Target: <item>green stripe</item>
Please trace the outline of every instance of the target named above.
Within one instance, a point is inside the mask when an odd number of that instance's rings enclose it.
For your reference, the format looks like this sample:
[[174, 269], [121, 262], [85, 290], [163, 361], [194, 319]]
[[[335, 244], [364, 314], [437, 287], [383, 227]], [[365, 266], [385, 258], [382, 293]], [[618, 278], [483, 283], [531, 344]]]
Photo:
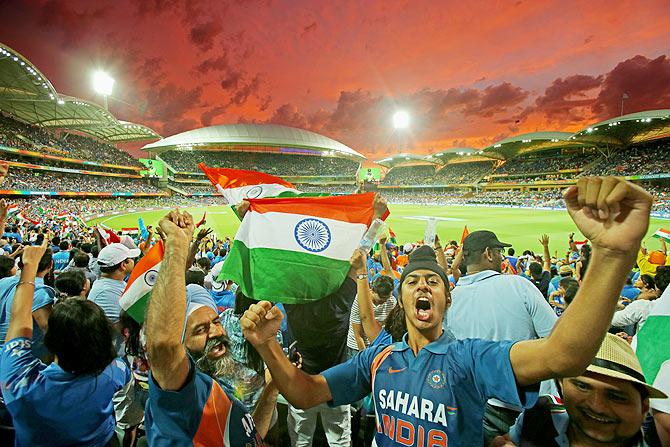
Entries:
[[344, 281], [350, 268], [348, 261], [336, 260], [315, 255], [284, 250], [265, 248], [249, 249], [241, 240], [235, 240], [229, 255], [225, 261], [218, 280], [232, 279], [239, 286], [239, 290], [246, 296], [258, 300], [265, 300], [290, 304], [297, 304], [311, 302], [321, 299], [337, 291]]
[[652, 385], [663, 362], [670, 359], [670, 343], [664, 342], [670, 335], [670, 316], [664, 315], [650, 315], [638, 333], [636, 353], [641, 364], [646, 381]]
[[151, 290], [136, 300], [130, 307], [127, 312], [134, 320], [141, 324], [144, 322], [145, 317], [145, 313], [148, 302], [151, 295]]

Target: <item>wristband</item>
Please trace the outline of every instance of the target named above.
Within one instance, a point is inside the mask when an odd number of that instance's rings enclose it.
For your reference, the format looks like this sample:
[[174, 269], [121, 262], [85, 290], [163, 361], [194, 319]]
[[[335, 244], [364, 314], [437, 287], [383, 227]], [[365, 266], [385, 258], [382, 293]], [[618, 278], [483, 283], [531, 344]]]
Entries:
[[35, 287], [35, 282], [27, 281], [19, 281], [17, 285], [17, 287], [24, 284], [31, 285], [34, 287]]
[[366, 274], [357, 274], [356, 277], [357, 280], [366, 279], [368, 278], [368, 275]]

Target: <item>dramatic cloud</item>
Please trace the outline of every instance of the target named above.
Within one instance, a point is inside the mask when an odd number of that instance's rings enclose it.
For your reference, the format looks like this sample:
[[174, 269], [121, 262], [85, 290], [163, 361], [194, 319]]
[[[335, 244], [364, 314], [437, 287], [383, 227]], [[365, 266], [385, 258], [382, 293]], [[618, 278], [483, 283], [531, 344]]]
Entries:
[[190, 31], [190, 39], [201, 51], [205, 51], [209, 50], [213, 47], [215, 38], [222, 32], [223, 26], [218, 21], [210, 21], [194, 26]]
[[542, 113], [550, 120], [568, 122], [576, 122], [589, 117], [588, 109], [594, 104], [595, 100], [593, 96], [589, 96], [588, 93], [601, 86], [603, 81], [603, 76], [574, 75], [564, 78], [559, 78], [553, 81], [551, 85], [546, 89], [543, 95], [537, 98], [535, 102], [536, 110]]

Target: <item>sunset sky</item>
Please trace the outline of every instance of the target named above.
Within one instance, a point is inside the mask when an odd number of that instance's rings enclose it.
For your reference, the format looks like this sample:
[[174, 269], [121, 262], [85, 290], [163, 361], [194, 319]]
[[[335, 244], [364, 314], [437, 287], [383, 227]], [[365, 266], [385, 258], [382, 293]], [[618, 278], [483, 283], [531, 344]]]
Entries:
[[[208, 125], [244, 122], [275, 123], [310, 129], [336, 139], [373, 158], [399, 152], [429, 153], [452, 147], [481, 147], [513, 134], [544, 130], [574, 131], [596, 121], [620, 115], [622, 93], [626, 92], [625, 113], [649, 109], [670, 108], [670, 0], [636, 1], [411, 1], [369, 0], [363, 1], [271, 0], [203, 1], [199, 0], [35, 1], [0, 1], [0, 41], [23, 54], [41, 70], [60, 93], [97, 101], [89, 80], [95, 68], [106, 69], [117, 81], [110, 109], [117, 118], [146, 124], [165, 136]], [[405, 134], [394, 130], [390, 118], [396, 109], [406, 109], [413, 122]]]

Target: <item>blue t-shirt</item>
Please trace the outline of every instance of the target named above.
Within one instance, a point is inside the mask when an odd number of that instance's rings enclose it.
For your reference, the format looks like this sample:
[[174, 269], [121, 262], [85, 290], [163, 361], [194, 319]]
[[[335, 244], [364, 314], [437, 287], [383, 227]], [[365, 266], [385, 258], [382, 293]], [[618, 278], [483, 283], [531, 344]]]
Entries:
[[53, 261], [53, 265], [54, 271], [61, 271], [67, 267], [70, 259], [70, 253], [67, 249], [56, 253], [52, 257]]
[[74, 445], [101, 446], [108, 442], [114, 434], [115, 427], [114, 410], [112, 396], [130, 380], [130, 371], [122, 359], [116, 359], [99, 375], [75, 375], [65, 371], [55, 363], [47, 366], [31, 354], [31, 341], [23, 336], [11, 340], [5, 344], [0, 355], [0, 381], [3, 385], [2, 392], [8, 410], [12, 416], [16, 437], [15, 446], [57, 446]]
[[109, 320], [113, 323], [118, 323], [122, 308], [121, 308], [119, 300], [125, 289], [126, 285], [125, 281], [116, 280], [104, 277], [99, 277], [92, 286], [88, 296], [88, 299], [94, 302], [101, 307]]
[[217, 311], [219, 314], [227, 309], [234, 308], [235, 304], [235, 294], [232, 290], [227, 290], [217, 291], [211, 290], [209, 292], [217, 307]]
[[506, 258], [512, 267], [515, 269], [517, 268], [518, 258], [519, 257], [510, 256], [506, 256]]
[[220, 384], [204, 373], [196, 370], [193, 360], [189, 357], [190, 370], [185, 384], [180, 391], [164, 391], [155, 383], [150, 373], [149, 380], [149, 397], [145, 413], [145, 423], [149, 446], [192, 446], [196, 445], [233, 447], [242, 446], [263, 446], [262, 441], [256, 431], [252, 416], [248, 413], [241, 402], [231, 397]]
[[386, 347], [378, 346], [365, 349], [348, 361], [323, 372], [333, 397], [329, 405], [341, 405], [357, 401], [372, 391], [377, 421], [376, 445], [380, 447], [404, 445], [446, 445], [469, 446], [481, 445], [483, 438], [482, 420], [486, 401], [491, 397], [520, 406], [533, 406], [537, 397], [537, 387], [518, 389], [508, 353], [514, 342], [497, 342], [475, 339], [452, 341], [445, 332], [440, 338], [421, 349], [416, 357], [407, 344], [407, 334], [401, 342]]
[[[8, 330], [11, 317], [11, 311], [15, 293], [20, 277], [16, 275], [14, 276], [0, 279], [0, 348], [3, 346]], [[52, 288], [44, 284], [43, 278], [37, 277], [35, 280], [35, 287], [32, 308], [32, 313], [46, 306], [53, 304], [55, 292]], [[37, 357], [44, 357], [48, 352], [43, 344], [43, 334], [37, 323], [33, 320], [32, 352]]]
[[[632, 285], [626, 284], [623, 288], [620, 294], [622, 296], [631, 300], [635, 300], [641, 292], [640, 289], [637, 288]], [[624, 303], [625, 306], [628, 303]]]

